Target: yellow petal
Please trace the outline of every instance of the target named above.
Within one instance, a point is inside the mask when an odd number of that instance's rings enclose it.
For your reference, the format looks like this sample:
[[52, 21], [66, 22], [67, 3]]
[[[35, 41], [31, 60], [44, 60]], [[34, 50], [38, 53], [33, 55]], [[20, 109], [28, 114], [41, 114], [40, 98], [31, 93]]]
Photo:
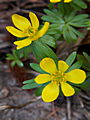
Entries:
[[33, 42], [32, 41], [29, 37], [23, 40], [13, 42], [15, 43], [13, 44], [17, 45], [17, 49], [20, 49], [29, 45]]
[[45, 34], [48, 29], [49, 26], [50, 25], [46, 22], [41, 30], [40, 30], [32, 37], [33, 41], [36, 40], [37, 40]]
[[68, 3], [72, 1], [73, 0], [64, 0], [64, 3]]
[[50, 75], [46, 74], [42, 74], [38, 75], [35, 79], [35, 82], [39, 84], [42, 84], [47, 82], [51, 80], [51, 79]]
[[28, 35], [19, 30], [11, 26], [7, 26], [6, 28], [8, 32], [9, 32], [13, 35], [17, 37], [26, 37]]
[[51, 102], [55, 100], [55, 98], [56, 100], [59, 94], [59, 85], [56, 84], [52, 82], [52, 83], [49, 84], [43, 89], [42, 94], [42, 98], [44, 102]]
[[66, 96], [70, 96], [74, 95], [75, 91], [73, 88], [74, 87], [70, 87], [72, 86], [67, 83], [63, 82], [61, 84], [61, 88], [64, 95]]
[[32, 25], [35, 30], [37, 30], [39, 26], [39, 21], [36, 15], [32, 12], [30, 12], [29, 15]]
[[85, 81], [86, 77], [86, 75], [84, 71], [79, 69], [75, 69], [71, 71], [67, 73], [66, 72], [65, 78], [66, 80], [71, 82], [74, 83], [79, 84]]
[[47, 22], [45, 22], [43, 27], [42, 27], [40, 31], [39, 29], [39, 31], [36, 35], [37, 38], [39, 38], [43, 36], [45, 34], [49, 27], [49, 23]]
[[66, 71], [69, 67], [64, 61], [60, 60], [59, 62], [58, 60], [58, 67], [59, 71], [63, 72], [62, 73]]
[[15, 26], [19, 29], [23, 31], [27, 30], [29, 26], [30, 28], [31, 25], [28, 19], [24, 17], [17, 14], [13, 14], [15, 15], [12, 15], [12, 20]]
[[56, 3], [62, 1], [60, 0], [50, 0], [51, 3]]
[[56, 72], [57, 72], [56, 64], [55, 63], [53, 59], [49, 58], [44, 58], [40, 63], [40, 67], [45, 71], [52, 74]]
[[42, 29], [35, 34], [32, 38], [33, 41], [38, 39], [44, 35], [48, 29], [49, 25], [48, 21], [47, 23], [46, 21]]

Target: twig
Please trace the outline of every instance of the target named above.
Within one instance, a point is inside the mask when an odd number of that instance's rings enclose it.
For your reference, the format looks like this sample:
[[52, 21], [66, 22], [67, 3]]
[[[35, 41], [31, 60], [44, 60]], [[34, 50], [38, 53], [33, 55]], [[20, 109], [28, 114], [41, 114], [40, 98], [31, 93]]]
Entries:
[[90, 112], [87, 111], [85, 107], [83, 102], [79, 96], [78, 97], [79, 101], [82, 109], [83, 109], [84, 115], [86, 116], [87, 120], [90, 120]]
[[[22, 9], [18, 8], [14, 8], [16, 9], [13, 9], [13, 11], [11, 10], [5, 13], [4, 15], [0, 16], [1, 19], [8, 17], [9, 17], [13, 14], [18, 12], [29, 13], [31, 11], [29, 10]], [[43, 16], [45, 14], [38, 12], [34, 12], [40, 16]]]
[[56, 112], [57, 112], [57, 110], [54, 105], [54, 103], [52, 103], [52, 112], [48, 115], [46, 119], [48, 119], [52, 116], [55, 116], [56, 118], [56, 120], [60, 120]]
[[71, 120], [71, 103], [69, 98], [66, 98], [67, 102], [67, 120]]
[[85, 99], [89, 101], [90, 101], [90, 97], [89, 97], [84, 94], [82, 94], [78, 96], [80, 96], [80, 97]]
[[26, 8], [30, 8], [28, 9], [36, 8], [41, 7], [39, 8], [43, 7], [41, 8], [49, 6], [45, 3], [43, 4], [38, 4], [28, 5], [24, 7]]
[[37, 97], [37, 98], [32, 100], [32, 101], [27, 102], [27, 103], [14, 106], [15, 105], [1, 105], [0, 107], [0, 111], [8, 109], [20, 109], [28, 105], [29, 104], [31, 104], [41, 99], [41, 97]]
[[[46, 3], [42, 4], [35, 4], [27, 6], [25, 6], [29, 8], [29, 10], [22, 9], [21, 6], [16, 6], [12, 4], [11, 5], [13, 9], [8, 11], [7, 13], [6, 11], [4, 12], [6, 13], [1, 16], [0, 17], [1, 19], [2, 17], [2, 19], [12, 15], [13, 14], [17, 12], [29, 13], [32, 8], [45, 7], [47, 7], [47, 4]], [[35, 12], [41, 16], [45, 14], [38, 12], [37, 12]], [[24, 6], [24, 8], [25, 8], [25, 7]]]
[[[31, 11], [29, 10], [21, 9], [20, 8], [18, 12], [29, 13]], [[39, 16], [43, 16], [45, 14], [38, 12], [35, 11], [35, 13], [39, 15]]]

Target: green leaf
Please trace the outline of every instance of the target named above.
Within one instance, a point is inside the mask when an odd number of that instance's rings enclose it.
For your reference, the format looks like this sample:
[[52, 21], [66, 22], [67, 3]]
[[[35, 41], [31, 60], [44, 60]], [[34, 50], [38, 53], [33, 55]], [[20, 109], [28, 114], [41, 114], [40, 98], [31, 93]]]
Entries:
[[54, 9], [54, 4], [53, 3], [49, 3], [48, 5], [49, 9]]
[[70, 66], [70, 64], [71, 66], [74, 61], [76, 57], [76, 52], [72, 52], [66, 60], [65, 62]]
[[90, 77], [90, 72], [87, 72], [86, 75], [88, 77]]
[[90, 20], [86, 22], [86, 23], [89, 28], [86, 29], [90, 30]]
[[12, 61], [11, 63], [11, 67], [14, 67], [16, 65], [16, 61]]
[[30, 79], [32, 80], [27, 80], [22, 83], [24, 84], [31, 83], [35, 82], [34, 79]]
[[70, 38], [68, 27], [65, 25], [64, 25], [62, 33], [65, 40], [69, 43], [72, 41], [72, 38]]
[[51, 82], [46, 82], [48, 83], [44, 83], [41, 87], [37, 89], [35, 94], [37, 95], [35, 96], [40, 96], [44, 87], [50, 83]]
[[35, 41], [31, 44], [32, 51], [37, 60], [40, 62], [43, 58], [48, 57], [49, 57], [55, 60], [56, 63], [58, 60], [57, 56], [56, 55], [50, 47], [49, 47], [45, 44], [38, 40], [37, 40]]
[[7, 54], [7, 58], [5, 59], [13, 61], [11, 63], [12, 68], [13, 67], [17, 64], [19, 67], [23, 67], [24, 66], [23, 62], [18, 59], [22, 58], [22, 54], [19, 55], [19, 52], [17, 50], [13, 50], [13, 53], [11, 54]]
[[86, 58], [89, 63], [90, 61], [90, 57], [87, 53], [83, 52], [84, 57]]
[[38, 87], [35, 93], [36, 96], [41, 96], [43, 89], [45, 86], [44, 85], [39, 88]]
[[55, 48], [55, 44], [56, 45], [54, 37], [53, 37], [49, 35], [45, 35], [38, 40], [41, 41], [43, 43]]
[[49, 23], [50, 22], [56, 23], [56, 20], [58, 20], [52, 17], [48, 16], [44, 15], [46, 16], [42, 16], [42, 19], [46, 21], [46, 19]]
[[23, 86], [22, 89], [31, 89], [36, 88], [41, 86], [41, 85], [34, 82], [35, 83], [30, 83]]
[[78, 60], [83, 62], [82, 67], [83, 68], [88, 71], [90, 71], [90, 63], [88, 59], [87, 61], [87, 58], [85, 56], [81, 55], [77, 55], [77, 58]]
[[59, 13], [61, 13], [63, 16], [65, 13], [65, 5], [63, 3], [59, 3], [58, 5], [58, 9]]
[[71, 4], [71, 6], [74, 5], [75, 10], [77, 7], [77, 10], [80, 10], [80, 8], [86, 9], [87, 7], [86, 3], [82, 0], [73, 0]]
[[28, 58], [31, 51], [31, 48], [32, 47], [28, 46], [21, 49], [17, 51], [19, 51], [19, 56], [21, 53], [23, 58]]
[[70, 37], [72, 40], [73, 41], [77, 41], [77, 37], [75, 33], [72, 31], [71, 27], [68, 26], [69, 33], [68, 31], [68, 33]]
[[78, 88], [74, 86], [73, 87], [75, 91], [76, 96], [78, 93], [79, 92], [81, 91], [80, 88]]
[[88, 19], [88, 14], [83, 14], [75, 16], [74, 17], [70, 22], [70, 23], [74, 22], [72, 23], [77, 22], [83, 22], [80, 20], [84, 20], [85, 18], [85, 21], [87, 17]]
[[15, 60], [18, 60], [18, 57], [17, 50], [13, 50], [13, 55]]
[[38, 64], [34, 63], [30, 63], [31, 68], [40, 73], [45, 74], [46, 72], [42, 70]]
[[63, 30], [63, 36], [66, 41], [70, 43], [70, 42], [74, 41], [77, 41], [77, 36], [75, 32], [73, 32], [72, 28], [68, 25], [64, 25]]
[[82, 65], [82, 61], [78, 61], [74, 63], [66, 72], [68, 72], [74, 69], [79, 69]]
[[75, 17], [76, 13], [77, 12], [73, 10], [70, 14], [71, 15], [66, 18], [69, 23], [74, 17]]
[[59, 95], [60, 96], [64, 96], [63, 92], [62, 91], [61, 87], [59, 87], [59, 92], [60, 90]]
[[37, 89], [35, 94], [38, 96], [40, 96], [44, 87], [48, 85], [50, 82], [51, 81], [47, 82], [41, 85], [42, 86]]
[[[48, 15], [54, 18], [55, 20], [55, 18], [58, 19], [60, 18], [54, 14], [53, 11], [52, 11], [48, 9], [44, 9], [44, 12]], [[58, 13], [56, 9], [54, 9], [57, 13]]]
[[83, 36], [85, 35], [73, 28], [74, 27], [69, 26], [71, 30], [71, 32], [72, 30], [74, 34], [75, 32], [76, 36], [82, 37], [81, 38], [85, 37]]
[[14, 60], [14, 56], [10, 54], [7, 54], [7, 55], [6, 59], [9, 60]]
[[[60, 38], [62, 34], [62, 40], [64, 39], [68, 42], [76, 42], [78, 37], [83, 37], [85, 36], [81, 34], [76, 28], [77, 26], [77, 28], [82, 27], [87, 27], [87, 22], [89, 21], [88, 16], [88, 14], [78, 14], [77, 9], [73, 9], [72, 4], [77, 7], [80, 8], [82, 3], [83, 8], [84, 7], [87, 5], [81, 0], [73, 0], [72, 2], [67, 4], [59, 2], [61, 3], [57, 5], [59, 6], [53, 10], [51, 10], [45, 9], [44, 12], [48, 15], [46, 15], [41, 18], [45, 21], [47, 21], [51, 23], [51, 24], [48, 30], [49, 35], [51, 34], [52, 36], [60, 34], [59, 38]], [[58, 40], [58, 38], [55, 39]], [[74, 1], [76, 2], [73, 2]]]
[[19, 67], [23, 67], [24, 66], [23, 62], [22, 62], [19, 60], [16, 61], [16, 62]]
[[81, 88], [83, 90], [90, 92], [90, 77], [88, 77], [85, 81], [85, 82], [81, 84], [77, 84], [76, 86]]
[[89, 28], [86, 29], [89, 30], [90, 30], [90, 26]]

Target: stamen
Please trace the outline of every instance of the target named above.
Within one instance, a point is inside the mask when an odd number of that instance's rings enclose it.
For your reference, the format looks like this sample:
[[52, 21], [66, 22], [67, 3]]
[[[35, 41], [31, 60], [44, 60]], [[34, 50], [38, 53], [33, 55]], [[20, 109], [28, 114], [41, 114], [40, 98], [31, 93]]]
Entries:
[[32, 36], [30, 37], [34, 36], [37, 31], [38, 30], [36, 30], [32, 27], [30, 25], [30, 28], [29, 26], [27, 30], [25, 30], [25, 33], [28, 33], [28, 36]]
[[62, 73], [59, 71], [51, 75], [51, 79], [53, 82], [57, 82], [57, 84], [59, 84], [64, 81], [65, 81], [64, 77], [64, 73]]

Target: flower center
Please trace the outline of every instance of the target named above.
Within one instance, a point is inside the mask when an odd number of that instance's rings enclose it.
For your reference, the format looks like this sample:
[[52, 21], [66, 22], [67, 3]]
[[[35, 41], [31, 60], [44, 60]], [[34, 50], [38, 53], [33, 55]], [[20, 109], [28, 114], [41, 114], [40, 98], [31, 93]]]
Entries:
[[33, 28], [34, 27], [29, 27], [28, 30], [29, 35], [32, 36], [38, 31]]
[[36, 30], [31, 26], [27, 28], [24, 32], [24, 33], [28, 33], [26, 34], [31, 37], [35, 35], [37, 31], [38, 30]]
[[60, 71], [57, 72], [51, 75], [51, 79], [53, 82], [57, 82], [59, 84], [64, 81], [65, 81], [64, 76], [65, 73], [60, 72]]

